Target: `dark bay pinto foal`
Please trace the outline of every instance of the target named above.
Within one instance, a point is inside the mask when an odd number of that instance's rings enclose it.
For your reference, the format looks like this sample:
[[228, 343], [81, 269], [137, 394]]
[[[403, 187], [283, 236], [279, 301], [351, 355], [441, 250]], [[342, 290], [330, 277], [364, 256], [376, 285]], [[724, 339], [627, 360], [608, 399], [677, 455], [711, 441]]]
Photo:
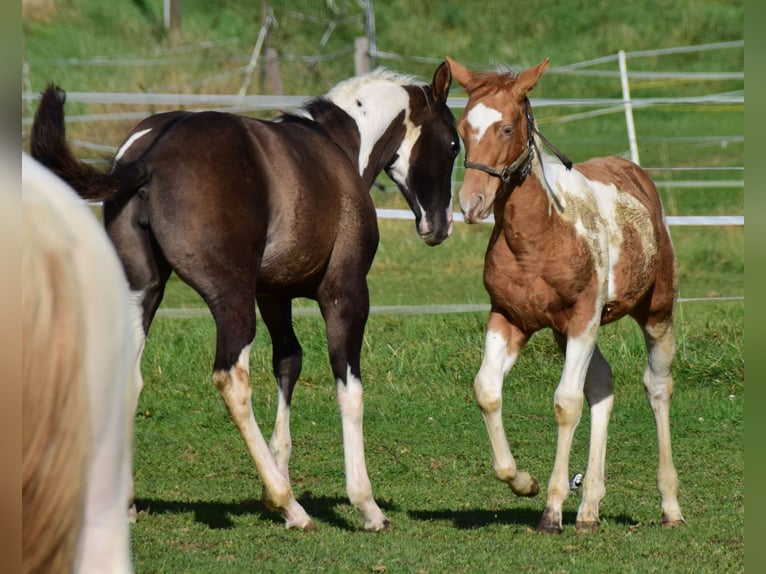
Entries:
[[[360, 360], [363, 332], [370, 309], [366, 278], [379, 242], [376, 214], [368, 189], [383, 169], [397, 183], [415, 215], [417, 232], [428, 245], [438, 245], [452, 233], [451, 170], [460, 145], [453, 116], [446, 104], [451, 77], [446, 61], [436, 69], [431, 86], [382, 70], [344, 82], [296, 112], [269, 122], [221, 112], [169, 112], [151, 116], [134, 127], [115, 155], [110, 173], [103, 173], [76, 160], [65, 143], [63, 93], [51, 86], [44, 92], [31, 133], [31, 153], [65, 179], [86, 199], [103, 200], [105, 225], [125, 267], [134, 299], [139, 347], [143, 345], [172, 271], [195, 289], [209, 306], [216, 324], [217, 340], [213, 379], [254, 460], [264, 484], [263, 499], [268, 506], [283, 513], [288, 527], [311, 528], [314, 524], [293, 495], [287, 471], [292, 447], [289, 425], [291, 397], [301, 369], [302, 351], [292, 327], [292, 299], [303, 296], [317, 300], [323, 317], [342, 421], [347, 492], [351, 502], [363, 513], [366, 530], [382, 530], [389, 522], [374, 501], [366, 467], [362, 431], [363, 410]], [[273, 342], [273, 368], [279, 389], [275, 429], [267, 445], [252, 414], [249, 357], [256, 326], [254, 298]]]
[[547, 494], [547, 505], [537, 529], [545, 532], [562, 532], [562, 504], [569, 494], [568, 463], [574, 431], [580, 420], [585, 395], [591, 410], [591, 433], [589, 458], [576, 525], [578, 530], [593, 530], [599, 526], [599, 505], [605, 493], [604, 475], [607, 429], [613, 403], [612, 371], [596, 345], [599, 326], [630, 314], [644, 333], [649, 360], [642, 379], [655, 418], [659, 451], [657, 484], [662, 500], [662, 523], [676, 526], [684, 521], [677, 499], [678, 480], [671, 453], [669, 411], [673, 388], [671, 365], [674, 356], [673, 309], [677, 291], [673, 249], [656, 188], [645, 172], [632, 162], [618, 157], [596, 158], [574, 165], [543, 153], [527, 95], [548, 67], [548, 60], [517, 75], [504, 73], [473, 73], [448, 58], [454, 79], [467, 91], [469, 99], [457, 128], [465, 146], [465, 178], [459, 196], [466, 222], [474, 223], [494, 212], [495, 224], [485, 256], [484, 280], [491, 302], [483, 361], [473, 387], [489, 433], [496, 476], [523, 497], [538, 494], [538, 482], [527, 472], [518, 472], [504, 432], [501, 411], [503, 381], [531, 334], [549, 326], [565, 356], [563, 373], [554, 395], [554, 411], [558, 429], [558, 445]]

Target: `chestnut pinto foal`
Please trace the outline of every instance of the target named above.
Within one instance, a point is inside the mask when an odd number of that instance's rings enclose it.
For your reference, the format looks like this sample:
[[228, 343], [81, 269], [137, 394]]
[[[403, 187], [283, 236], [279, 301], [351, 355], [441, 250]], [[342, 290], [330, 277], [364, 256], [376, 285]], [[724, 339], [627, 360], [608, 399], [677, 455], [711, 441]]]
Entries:
[[496, 477], [507, 483], [518, 496], [535, 496], [540, 488], [530, 473], [518, 471], [504, 432], [501, 413], [503, 379], [514, 364], [522, 347], [534, 332], [549, 326], [565, 356], [563, 373], [554, 395], [554, 411], [558, 429], [558, 444], [544, 511], [537, 530], [548, 532], [562, 532], [562, 505], [569, 493], [568, 464], [574, 431], [580, 420], [585, 395], [591, 410], [590, 450], [576, 526], [579, 531], [596, 530], [599, 525], [599, 505], [605, 493], [604, 470], [607, 429], [613, 403], [611, 368], [595, 344], [599, 327], [629, 314], [642, 327], [649, 358], [642, 380], [655, 418], [659, 451], [657, 485], [662, 498], [662, 525], [677, 525], [684, 522], [677, 498], [678, 480], [671, 453], [669, 410], [673, 389], [671, 366], [674, 355], [673, 309], [677, 291], [673, 249], [656, 188], [646, 173], [633, 163], [620, 157], [594, 158], [576, 165], [542, 153], [527, 94], [548, 68], [549, 59], [517, 75], [506, 73], [473, 73], [448, 58], [454, 80], [467, 90], [469, 99], [457, 128], [465, 146], [465, 178], [459, 196], [466, 223], [475, 223], [494, 212], [495, 224], [485, 256], [484, 282], [491, 300], [483, 361], [474, 383], [476, 397], [489, 433]]

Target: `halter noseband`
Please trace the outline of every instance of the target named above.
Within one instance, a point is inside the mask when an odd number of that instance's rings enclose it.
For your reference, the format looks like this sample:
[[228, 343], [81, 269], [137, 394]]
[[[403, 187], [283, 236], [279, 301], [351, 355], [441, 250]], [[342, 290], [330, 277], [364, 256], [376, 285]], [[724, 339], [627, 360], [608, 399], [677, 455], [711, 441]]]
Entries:
[[501, 171], [487, 165], [467, 160], [464, 161], [465, 168], [476, 169], [482, 171], [499, 178], [504, 184], [508, 182], [517, 171], [523, 171], [519, 168], [527, 161], [526, 167], [532, 163], [530, 161], [532, 153], [532, 148], [528, 145], [519, 157], [512, 163], [503, 167]]
[[520, 180], [524, 179], [531, 169], [531, 162], [537, 149], [534, 139], [534, 134], [538, 135], [546, 146], [550, 148], [556, 156], [560, 159], [567, 169], [571, 169], [572, 162], [552, 145], [537, 129], [535, 125], [530, 103], [528, 98], [525, 98], [525, 114], [527, 121], [527, 144], [524, 150], [515, 161], [499, 170], [491, 166], [485, 164], [464, 160], [464, 165], [466, 169], [476, 169], [497, 177], [502, 181], [504, 186], [515, 176]]

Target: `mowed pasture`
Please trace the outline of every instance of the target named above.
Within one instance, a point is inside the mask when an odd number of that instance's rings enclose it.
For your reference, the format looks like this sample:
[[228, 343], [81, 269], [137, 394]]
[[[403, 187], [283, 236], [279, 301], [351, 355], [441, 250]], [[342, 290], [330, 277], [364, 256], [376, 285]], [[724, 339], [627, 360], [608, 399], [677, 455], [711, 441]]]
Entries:
[[[640, 378], [646, 361], [639, 329], [627, 319], [602, 329], [599, 342], [614, 371], [616, 397], [607, 446], [606, 489], [599, 533], [577, 534], [573, 526], [581, 491], [574, 491], [564, 507], [564, 534], [554, 537], [534, 532], [546, 498], [520, 499], [494, 477], [487, 434], [471, 388], [482, 356], [487, 299], [482, 282], [483, 258], [491, 226], [456, 223], [452, 238], [432, 249], [417, 238], [412, 221], [380, 221], [381, 244], [369, 277], [373, 310], [368, 321], [362, 357], [367, 462], [376, 499], [392, 522], [391, 532], [367, 533], [345, 494], [340, 423], [321, 319], [311, 301], [297, 300], [294, 324], [304, 350], [303, 371], [293, 399], [291, 479], [297, 496], [318, 525], [315, 532], [286, 531], [282, 517], [267, 511], [260, 501], [261, 481], [210, 377], [215, 345], [214, 324], [199, 297], [174, 277], [148, 339], [143, 365], [145, 385], [136, 415], [135, 470], [138, 521], [132, 528], [136, 572], [200, 573], [283, 572], [741, 572], [744, 566], [744, 227], [671, 227], [678, 260], [681, 298], [736, 298], [681, 302], [677, 307], [676, 389], [671, 411], [674, 457], [681, 483], [679, 499], [688, 524], [678, 529], [662, 529], [656, 480], [656, 431]], [[500, 63], [529, 66], [551, 55], [552, 66], [532, 98], [620, 97], [619, 79], [557, 74], [554, 68], [614, 53], [739, 39], [744, 8], [719, 2], [682, 2], [665, 7], [661, 19], [651, 1], [619, 5], [605, 1], [517, 9], [501, 32], [496, 25], [508, 2], [488, 2], [485, 10], [451, 1], [376, 4], [378, 48], [411, 56], [454, 57], [481, 68]], [[51, 79], [69, 91], [237, 93], [242, 75], [220, 76], [246, 64], [258, 34], [257, 10], [237, 0], [224, 3], [184, 2], [184, 33], [176, 47], [159, 30], [156, 5], [87, 1], [61, 4], [57, 19], [24, 21], [30, 88], [37, 92]], [[642, 164], [654, 168], [668, 215], [744, 215], [744, 189], [715, 181], [743, 179], [743, 171], [674, 171], [677, 167], [733, 168], [744, 166], [743, 105], [667, 104], [634, 109]], [[503, 419], [518, 466], [533, 473], [546, 489], [557, 438], [552, 399], [563, 362], [549, 332], [535, 334], [506, 380]], [[535, 107], [541, 131], [576, 162], [597, 154], [627, 153], [625, 121], [621, 112], [572, 120], [592, 107]], [[629, 59], [631, 71], [733, 72], [743, 70], [744, 48]], [[271, 41], [283, 54], [316, 54], [325, 25], [311, 27], [289, 12], [329, 14], [298, 0], [274, 6], [280, 21]], [[265, 435], [270, 435], [277, 407], [268, 333], [260, 320], [251, 359], [254, 413]], [[282, 65], [286, 93], [319, 94], [354, 71], [351, 57], [314, 64], [286, 59]], [[632, 83], [632, 97], [674, 97], [741, 91], [743, 80], [696, 81], [647, 78]], [[68, 126], [70, 138], [115, 148], [133, 122], [74, 122]], [[570, 472], [585, 472], [590, 419], [586, 408], [573, 445]], [[163, 59], [163, 65], [66, 64], [66, 58], [85, 59], [93, 56]], [[404, 59], [377, 62], [428, 80], [436, 64]], [[161, 110], [71, 103], [67, 115]], [[360, 30], [339, 26], [323, 50], [343, 50]], [[373, 190], [377, 207], [406, 208], [398, 192]], [[481, 310], [431, 313], [433, 306], [476, 305]], [[98, 157], [105, 151], [77, 146], [80, 157]], [[462, 175], [462, 155], [455, 166], [456, 192]], [[346, 11], [358, 6], [349, 0], [331, 3]], [[195, 43], [220, 39], [220, 44], [198, 50]], [[683, 185], [684, 180], [708, 180], [696, 188]], [[614, 72], [613, 62], [596, 68]]]
[[[136, 490], [140, 517], [133, 530], [136, 567], [146, 572], [381, 572], [450, 572], [505, 571], [553, 572], [740, 571], [744, 569], [744, 303], [740, 301], [679, 303], [675, 393], [671, 416], [675, 460], [681, 479], [680, 501], [688, 523], [681, 529], [660, 527], [659, 497], [654, 484], [657, 454], [654, 424], [640, 378], [646, 359], [639, 330], [628, 320], [603, 328], [599, 343], [614, 369], [616, 397], [607, 453], [607, 494], [603, 503], [601, 532], [578, 536], [573, 527], [580, 492], [575, 491], [565, 505], [563, 536], [547, 536], [534, 532], [545, 498], [519, 499], [493, 477], [487, 433], [473, 399], [472, 382], [481, 360], [486, 312], [428, 314], [427, 305], [486, 303], [481, 280], [483, 250], [490, 226], [457, 225], [454, 237], [435, 249], [420, 244], [408, 221], [381, 221], [381, 248], [370, 275], [373, 306], [424, 305], [413, 313], [375, 312], [369, 317], [362, 364], [365, 387], [365, 429], [369, 471], [377, 499], [393, 523], [393, 531], [374, 535], [364, 532], [357, 512], [348, 505], [344, 490], [341, 433], [321, 319], [305, 310], [293, 320], [304, 348], [304, 370], [294, 398], [292, 479], [296, 494], [317, 523], [317, 532], [285, 532], [282, 517], [268, 512], [259, 501], [261, 485], [243, 443], [209, 377], [215, 342], [212, 318], [159, 317], [152, 328], [144, 361], [145, 386], [136, 418]], [[551, 398], [563, 363], [549, 332], [535, 335], [506, 381], [504, 416], [512, 449], [521, 467], [532, 471], [546, 487], [557, 439]], [[691, 297], [743, 293], [741, 229], [673, 228], [684, 290]], [[265, 432], [270, 432], [276, 409], [276, 387], [270, 372], [270, 341], [260, 324], [251, 364], [256, 416]], [[577, 431], [570, 472], [585, 471], [589, 418], [586, 412]], [[175, 283], [165, 306], [201, 308], [194, 294]], [[724, 274], [714, 265], [699, 269], [700, 251], [708, 262], [740, 260], [740, 273]]]

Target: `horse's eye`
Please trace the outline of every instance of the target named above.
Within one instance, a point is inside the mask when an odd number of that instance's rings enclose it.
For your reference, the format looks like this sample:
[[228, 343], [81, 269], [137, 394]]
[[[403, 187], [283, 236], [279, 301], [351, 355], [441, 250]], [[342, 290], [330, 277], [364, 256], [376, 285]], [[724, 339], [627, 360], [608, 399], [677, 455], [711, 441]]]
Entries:
[[453, 157], [457, 156], [460, 150], [460, 146], [458, 142], [454, 140], [450, 142], [450, 147]]
[[511, 125], [504, 125], [501, 130], [501, 135], [504, 136], [508, 136], [512, 135], [513, 131], [513, 126]]

